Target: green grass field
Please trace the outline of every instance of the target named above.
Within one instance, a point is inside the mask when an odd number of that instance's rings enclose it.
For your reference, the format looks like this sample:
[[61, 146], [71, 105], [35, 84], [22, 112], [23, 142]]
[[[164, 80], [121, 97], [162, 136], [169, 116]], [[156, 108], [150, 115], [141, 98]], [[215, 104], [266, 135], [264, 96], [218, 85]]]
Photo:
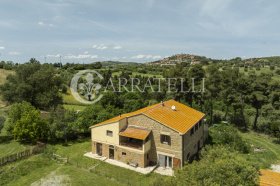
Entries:
[[5, 83], [6, 79], [7, 76], [14, 73], [14, 71], [10, 70], [0, 69], [0, 85]]
[[49, 159], [46, 155], [43, 154], [31, 157], [27, 159], [23, 160], [0, 167], [0, 185], [29, 185], [35, 182], [38, 183], [45, 183], [51, 180], [55, 181], [61, 179], [74, 186], [87, 185], [150, 185], [157, 179], [164, 177], [154, 173], [149, 175], [145, 175], [105, 163], [98, 160], [91, 159], [83, 156], [84, 153], [90, 151], [91, 143], [87, 141], [73, 143], [68, 146], [57, 145], [51, 146], [50, 144], [48, 148], [51, 152], [55, 151], [55, 153], [61, 156], [69, 158], [69, 164], [61, 164]]
[[0, 146], [0, 157], [2, 157], [16, 153], [24, 150], [30, 146], [23, 145], [18, 142], [14, 141], [11, 141], [6, 143], [1, 143]]
[[247, 159], [255, 163], [262, 168], [268, 168], [273, 164], [280, 164], [280, 144], [275, 143], [276, 138], [273, 138], [269, 136], [263, 134], [259, 134], [254, 132], [247, 132], [245, 133], [241, 133], [242, 138], [252, 147], [253, 151], [249, 155], [245, 155]]
[[[73, 185], [117, 185], [151, 185], [158, 179], [165, 179], [165, 177], [154, 173], [147, 175], [143, 175], [139, 173], [115, 166], [96, 160], [84, 157], [83, 154], [90, 151], [91, 145], [90, 141], [80, 141], [71, 143], [67, 146], [59, 145], [48, 145], [48, 154], [54, 152], [60, 156], [69, 158], [69, 164], [62, 164], [50, 159], [46, 154], [46, 153], [38, 155], [13, 163], [0, 167], [0, 185], [29, 185], [33, 183], [47, 183], [50, 181], [63, 181], [58, 184], [67, 183]], [[280, 145], [273, 142], [274, 139], [265, 135], [259, 134], [252, 132], [241, 133], [242, 138], [252, 146], [252, 149], [263, 149], [259, 152], [252, 152], [244, 155], [247, 159], [253, 162], [261, 168], [267, 168], [272, 164], [276, 164], [280, 163]], [[7, 149], [11, 149], [11, 147], [16, 150], [20, 147], [18, 143], [13, 142], [8, 144], [0, 144], [0, 151]]]
[[80, 111], [84, 110], [87, 106], [78, 105], [74, 105], [64, 104], [63, 107], [68, 110], [71, 110]]

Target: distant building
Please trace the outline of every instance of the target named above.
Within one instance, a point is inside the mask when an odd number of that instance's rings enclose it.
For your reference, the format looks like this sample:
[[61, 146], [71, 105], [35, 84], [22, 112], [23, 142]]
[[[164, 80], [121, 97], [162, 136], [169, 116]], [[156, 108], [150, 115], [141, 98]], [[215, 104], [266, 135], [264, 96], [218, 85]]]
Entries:
[[165, 102], [160, 103], [129, 113], [115, 117], [91, 127], [92, 153], [95, 154], [120, 161], [134, 166], [145, 167], [158, 164], [161, 167], [180, 168], [200, 150], [203, 145], [208, 134], [208, 128], [204, 121], [205, 114], [173, 100], [170, 100]]

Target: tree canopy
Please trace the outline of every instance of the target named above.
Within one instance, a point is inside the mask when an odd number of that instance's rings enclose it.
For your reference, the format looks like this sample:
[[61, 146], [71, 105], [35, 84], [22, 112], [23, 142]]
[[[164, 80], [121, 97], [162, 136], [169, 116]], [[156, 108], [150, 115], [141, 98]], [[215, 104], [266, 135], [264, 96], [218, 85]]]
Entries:
[[59, 90], [62, 84], [61, 78], [57, 74], [56, 69], [52, 65], [46, 64], [41, 65], [39, 62], [34, 59], [31, 59], [30, 62], [24, 64], [14, 70], [17, 72], [13, 75], [9, 75], [5, 84], [0, 87], [1, 93], [4, 99], [5, 100], [11, 103], [15, 103], [23, 101], [31, 102], [30, 103], [37, 108], [43, 109], [47, 109], [55, 107], [62, 102], [62, 98], [59, 94]]

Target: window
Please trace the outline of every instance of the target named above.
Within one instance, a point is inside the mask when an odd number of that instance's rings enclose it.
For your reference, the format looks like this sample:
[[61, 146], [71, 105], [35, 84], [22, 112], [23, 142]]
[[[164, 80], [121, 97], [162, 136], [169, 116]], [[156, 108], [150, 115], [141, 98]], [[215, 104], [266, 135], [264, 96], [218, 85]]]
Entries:
[[113, 136], [113, 132], [109, 130], [106, 131], [107, 136], [113, 137], [111, 136]]
[[200, 128], [202, 126], [202, 122], [200, 120], [199, 125]]
[[125, 156], [126, 156], [126, 152], [122, 152], [122, 155]]
[[170, 145], [171, 144], [171, 140], [170, 136], [161, 134], [160, 139], [161, 137], [161, 143]]
[[195, 134], [194, 133], [194, 128], [192, 128], [191, 131], [191, 135]]

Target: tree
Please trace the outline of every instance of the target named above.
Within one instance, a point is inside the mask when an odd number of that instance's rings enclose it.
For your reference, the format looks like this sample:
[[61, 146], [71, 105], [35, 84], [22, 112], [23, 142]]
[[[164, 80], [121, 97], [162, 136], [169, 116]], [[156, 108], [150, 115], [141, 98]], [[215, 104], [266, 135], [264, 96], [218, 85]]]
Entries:
[[63, 139], [65, 143], [67, 143], [69, 138], [74, 138], [75, 136], [76, 131], [75, 130], [75, 124], [77, 117], [77, 113], [74, 111], [64, 110], [66, 109], [61, 108], [57, 108], [56, 110], [51, 113], [51, 116], [49, 120], [50, 129], [50, 133], [49, 138], [53, 141]]
[[242, 138], [239, 134], [237, 129], [230, 125], [224, 124], [218, 124], [220, 125], [215, 125], [209, 129], [209, 133], [211, 138], [212, 143], [216, 145], [223, 145], [228, 146], [228, 147], [233, 149], [242, 153], [247, 153], [250, 151], [250, 147], [249, 146]]
[[34, 107], [42, 109], [48, 109], [56, 106], [62, 102], [62, 98], [59, 94], [59, 89], [61, 88], [62, 82], [55, 69], [52, 65], [46, 64], [41, 65], [39, 62], [34, 59], [31, 59], [30, 62], [24, 64], [17, 68], [16, 69], [16, 75], [9, 75], [5, 84], [0, 87], [0, 90], [5, 100], [11, 103], [14, 103], [24, 101], [30, 102]]
[[116, 112], [118, 112], [118, 109], [114, 108], [115, 107], [108, 105], [105, 110], [101, 105], [95, 104], [87, 107], [82, 111], [78, 113], [78, 118], [75, 125], [77, 127], [77, 131], [81, 132], [82, 133], [88, 133], [89, 131], [89, 127], [93, 125], [101, 122], [114, 116], [115, 116]]
[[254, 107], [256, 109], [256, 113], [253, 125], [253, 129], [257, 130], [257, 122], [260, 114], [259, 112], [262, 107], [265, 103], [266, 101], [266, 97], [263, 95], [259, 93], [254, 93], [250, 96], [249, 97], [249, 102], [251, 103], [252, 107]]
[[23, 111], [23, 112], [20, 117], [16, 120], [13, 130], [13, 134], [15, 139], [22, 141], [32, 142], [36, 142], [38, 140], [45, 140], [47, 137], [48, 131], [48, 127], [47, 123], [43, 120], [41, 119], [40, 115], [40, 111], [37, 110], [33, 107], [27, 107], [28, 109]]
[[15, 126], [15, 123], [22, 118], [25, 113], [29, 111], [34, 109], [34, 108], [30, 103], [26, 102], [22, 102], [20, 103], [16, 103], [12, 105], [8, 113], [7, 125], [6, 123], [5, 127], [6, 131], [10, 134], [12, 134]]
[[188, 165], [184, 166], [182, 170], [178, 171], [175, 178], [173, 178], [176, 183], [175, 185], [183, 186], [184, 185], [222, 185], [226, 186], [245, 185], [258, 185], [258, 169], [251, 164], [242, 156], [235, 152], [223, 146], [215, 146], [213, 147], [209, 147], [202, 151], [201, 160]]

